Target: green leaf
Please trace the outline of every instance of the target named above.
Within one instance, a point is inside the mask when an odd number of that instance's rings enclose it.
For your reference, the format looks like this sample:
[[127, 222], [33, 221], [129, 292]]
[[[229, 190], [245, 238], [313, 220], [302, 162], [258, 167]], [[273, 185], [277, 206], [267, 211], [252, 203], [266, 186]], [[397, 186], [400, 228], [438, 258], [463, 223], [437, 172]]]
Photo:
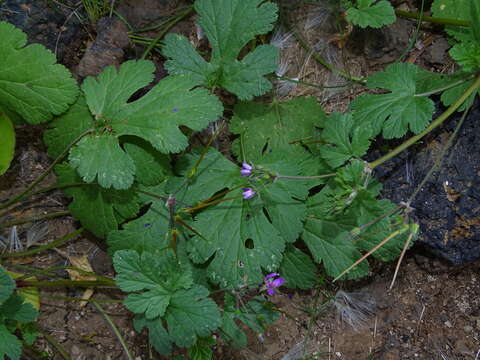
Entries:
[[[233, 143], [234, 153], [241, 159], [243, 147], [246, 160], [254, 163], [261, 159], [264, 152], [289, 152], [300, 147], [300, 152], [304, 152], [300, 146], [291, 145], [292, 142], [305, 139], [305, 142], [319, 139], [319, 128], [324, 127], [326, 116], [322, 108], [313, 97], [307, 98], [299, 97], [285, 102], [274, 102], [269, 104], [246, 102], [235, 105], [234, 114], [230, 124], [230, 129], [232, 133], [242, 136]], [[315, 148], [310, 145], [310, 149]]]
[[165, 37], [165, 45], [162, 52], [165, 57], [172, 60], [166, 60], [165, 65], [170, 75], [187, 74], [191, 76], [192, 80], [199, 84], [203, 84], [209, 87], [214, 87], [219, 66], [206, 62], [196, 51], [188, 39], [182, 35], [176, 34], [167, 34]]
[[[322, 262], [328, 275], [334, 277], [339, 275], [361, 257], [362, 251], [369, 251], [394, 231], [402, 224], [402, 219], [389, 214], [397, 207], [389, 201], [376, 199], [381, 189], [378, 182], [369, 180], [364, 171], [364, 164], [360, 161], [354, 161], [337, 171], [337, 177], [329, 181], [319, 193], [308, 199], [307, 206], [308, 214], [302, 238], [308, 247], [316, 262]], [[384, 261], [390, 261], [399, 256], [405, 237], [399, 237], [392, 240], [376, 251], [374, 255]], [[368, 274], [368, 263], [365, 259], [342, 278], [347, 279], [355, 279]]]
[[36, 340], [39, 335], [34, 322], [31, 323], [25, 324], [21, 324], [20, 329], [21, 329], [22, 337], [26, 344], [30, 346], [32, 346]]
[[391, 92], [384, 94], [368, 94], [360, 96], [353, 101], [351, 106], [357, 126], [371, 126], [373, 131], [372, 136], [376, 135], [383, 131], [383, 136], [387, 139], [404, 136], [409, 128], [413, 133], [418, 133], [425, 129], [431, 120], [434, 108], [434, 102], [425, 96], [416, 96], [417, 90], [416, 75], [425, 71], [420, 68], [412, 64], [402, 63], [397, 63], [388, 66], [385, 70], [374, 74], [368, 78], [367, 82], [369, 89], [380, 88], [391, 90]]
[[176, 345], [182, 347], [189, 347], [195, 344], [197, 337], [204, 337], [208, 336], [221, 325], [221, 320], [219, 310], [214, 301], [208, 298], [208, 290], [202, 286], [194, 285], [190, 289], [177, 291], [172, 296], [165, 315], [169, 333]]
[[[123, 226], [123, 229], [111, 231], [108, 235], [109, 253], [112, 255], [119, 250], [131, 249], [141, 253], [145, 251], [152, 252], [157, 249], [169, 246], [168, 236], [169, 226], [169, 215], [168, 210], [165, 205], [165, 200], [157, 199], [145, 195], [139, 196], [143, 203], [151, 203], [150, 207], [146, 213], [137, 219], [129, 222]], [[154, 187], [141, 187], [140, 189], [159, 196], [167, 196], [164, 191], [165, 183]]]
[[[128, 218], [132, 218], [138, 213], [139, 209], [138, 199], [134, 191], [111, 190], [107, 190], [96, 184], [84, 184], [85, 185], [66, 187], [63, 192], [69, 197], [73, 197], [73, 202], [69, 205], [69, 209], [74, 217], [79, 219], [83, 226], [90, 230], [98, 237], [105, 237], [110, 231], [118, 229], [119, 224]], [[58, 178], [59, 185], [76, 184], [82, 184], [81, 180], [77, 173], [69, 165], [62, 164], [55, 167]]]
[[[369, 251], [376, 246], [393, 232], [394, 227], [392, 224], [400, 225], [403, 219], [401, 217], [395, 222], [395, 217], [391, 216], [385, 217], [379, 221], [373, 223], [377, 219], [391, 212], [396, 206], [388, 200], [379, 200], [371, 199], [368, 207], [364, 207], [361, 211], [356, 211], [357, 216], [359, 215], [357, 223], [359, 226], [372, 223], [366, 230], [360, 233], [356, 242], [357, 246], [364, 251]], [[385, 262], [391, 261], [398, 258], [404, 246], [406, 239], [406, 235], [401, 235], [393, 238], [376, 250], [372, 255], [373, 256]]]
[[[473, 84], [474, 80], [473, 79], [462, 84], [454, 87], [447, 90], [442, 93], [441, 98], [442, 103], [446, 106], [449, 106], [455, 103], [460, 96], [465, 93], [466, 90]], [[477, 94], [480, 95], [480, 90], [472, 94], [456, 111], [464, 111], [472, 105]]]
[[[470, 3], [471, 0], [435, 0], [432, 4], [431, 8], [432, 16], [440, 18], [445, 18], [459, 20], [470, 20], [470, 14], [471, 10]], [[452, 25], [446, 25], [445, 28], [448, 34], [454, 37], [458, 41], [471, 41], [473, 33], [469, 27], [454, 26]]]
[[136, 170], [135, 175], [136, 181], [142, 185], [151, 186], [159, 184], [168, 176], [172, 174], [169, 156], [161, 153], [156, 150], [147, 142], [137, 137], [129, 137], [122, 145], [126, 152], [134, 161]]
[[44, 134], [44, 141], [48, 148], [48, 153], [52, 158], [56, 158], [62, 154], [72, 142], [88, 130], [93, 129], [94, 125], [92, 116], [87, 106], [84, 95], [83, 94], [78, 97], [76, 102], [63, 114], [59, 117], [54, 118], [47, 131]]
[[[312, 213], [307, 219], [302, 237], [312, 254], [315, 260], [319, 263], [323, 263], [327, 274], [332, 277], [336, 277], [362, 256], [358, 250], [346, 236], [346, 231], [352, 228], [353, 223], [349, 223], [348, 219], [342, 219], [344, 223], [340, 223], [338, 218], [329, 217], [325, 218], [315, 216], [318, 214]], [[343, 279], [353, 279], [368, 275], [368, 264], [364, 261], [343, 277]], [[311, 207], [315, 206], [315, 196], [310, 202]]]
[[134, 327], [137, 332], [140, 333], [144, 327], [147, 327], [149, 331], [149, 341], [160, 354], [165, 355], [171, 353], [172, 349], [172, 340], [170, 336], [164, 327], [163, 327], [161, 319], [156, 319], [152, 320], [146, 319], [146, 317], [142, 315], [137, 315], [134, 319]]
[[267, 302], [261, 297], [256, 297], [240, 307], [237, 307], [235, 297], [230, 293], [226, 292], [225, 296], [221, 330], [221, 335], [224, 340], [232, 345], [236, 348], [241, 348], [247, 346], [247, 337], [243, 330], [237, 324], [238, 320], [255, 332], [259, 333], [263, 333], [268, 325], [276, 321], [279, 317], [279, 313], [271, 308], [271, 304]]
[[273, 87], [263, 76], [276, 70], [278, 50], [270, 45], [261, 45], [242, 59], [238, 60], [239, 55], [244, 46], [259, 35], [268, 33], [273, 28], [273, 24], [277, 18], [277, 6], [269, 2], [264, 3], [260, 0], [196, 0], [195, 9], [199, 16], [198, 21], [210, 42], [212, 49], [211, 63], [207, 62], [197, 53], [186, 38], [180, 35], [170, 34], [166, 36], [163, 51], [164, 56], [169, 59], [165, 65], [170, 74], [187, 74], [198, 83], [210, 87], [221, 86], [235, 94], [242, 100], [250, 99], [254, 96], [262, 95]]
[[474, 40], [478, 44], [476, 45], [480, 45], [480, 2], [477, 0], [470, 0], [470, 24]]
[[253, 97], [262, 95], [272, 89], [272, 83], [263, 76], [276, 71], [278, 60], [278, 49], [270, 45], [261, 45], [256, 47], [254, 51], [245, 56], [241, 61], [236, 61], [229, 64], [225, 64], [223, 68], [224, 71], [219, 81], [220, 85], [229, 91], [237, 95], [240, 100], [249, 100]]
[[15, 144], [15, 131], [12, 123], [10, 119], [0, 110], [0, 142], [2, 145], [0, 149], [0, 175], [4, 174], [7, 171], [14, 156]]
[[[212, 331], [219, 327], [221, 322], [218, 308], [214, 301], [208, 298], [208, 290], [202, 286], [194, 285], [187, 290], [182, 289], [172, 292], [169, 304], [165, 312], [164, 318], [168, 327], [168, 335], [166, 332], [160, 320], [148, 319], [142, 316], [136, 318], [135, 325], [136, 330], [139, 331], [145, 326], [149, 327], [151, 341], [159, 352], [164, 354], [170, 352], [171, 348], [170, 342], [175, 342], [177, 346], [184, 347], [190, 347], [196, 343], [198, 337], [205, 337], [210, 335]], [[113, 260], [123, 262], [117, 256], [118, 253], [123, 253], [122, 257], [129, 256], [128, 251], [118, 251]], [[151, 333], [155, 331], [155, 336]]]
[[213, 359], [213, 353], [212, 348], [217, 342], [210, 336], [208, 337], [199, 339], [196, 344], [188, 349], [188, 356], [193, 360], [208, 360]]
[[[216, 97], [201, 88], [194, 88], [196, 83], [187, 76], [171, 76], [163, 79], [145, 95], [136, 101], [127, 102], [136, 91], [145, 86], [153, 79], [154, 64], [148, 61], [126, 61], [118, 70], [114, 67], [108, 67], [96, 78], [87, 78], [84, 82], [82, 88], [85, 98], [79, 101], [75, 109], [56, 120], [53, 128], [47, 132], [46, 139], [53, 155], [57, 154], [86, 130], [91, 130], [91, 134], [85, 135], [70, 152], [70, 163], [76, 168], [83, 179], [87, 182], [97, 181], [100, 185], [107, 188], [112, 187], [118, 190], [129, 188], [133, 184], [136, 168], [134, 160], [119, 144], [119, 138], [129, 135], [141, 138], [148, 142], [158, 151], [164, 153], [177, 152], [183, 150], [188, 144], [187, 138], [178, 127], [185, 126], [197, 131], [206, 127], [211, 121], [215, 121], [222, 113], [222, 106]], [[157, 162], [158, 158], [147, 160], [145, 156], [140, 160], [137, 152], [133, 151], [140, 168], [138, 178], [145, 174], [145, 160]], [[148, 176], [144, 181], [151, 184], [159, 176]], [[89, 109], [85, 110], [85, 101]]]
[[449, 51], [449, 53], [454, 60], [460, 65], [465, 72], [477, 72], [480, 68], [480, 42], [475, 43], [473, 42], [463, 42], [453, 46]]
[[[180, 347], [190, 347], [197, 341], [197, 337], [203, 337], [207, 336], [220, 325], [220, 315], [215, 302], [208, 298], [208, 290], [202, 286], [193, 284], [192, 274], [189, 270], [177, 262], [175, 254], [170, 250], [158, 251], [154, 253], [145, 252], [141, 255], [132, 250], [122, 250], [115, 253], [113, 259], [115, 269], [117, 273], [116, 282], [121, 289], [126, 292], [136, 292], [127, 297], [125, 304], [131, 311], [145, 316], [145, 320], [152, 320], [163, 316], [168, 326], [169, 337]], [[165, 343], [159, 344], [160, 349], [166, 349]]]
[[28, 323], [34, 321], [38, 317], [38, 313], [32, 304], [25, 302], [25, 298], [18, 296], [14, 295], [9, 297], [0, 307], [0, 318], [8, 319], [13, 320], [17, 322], [24, 323]]
[[186, 269], [182, 269], [180, 265], [176, 260], [175, 256], [171, 250], [156, 251], [157, 253], [146, 252], [139, 254], [133, 250], [122, 250], [115, 253], [113, 259], [114, 266], [117, 273], [116, 282], [121, 289], [126, 292], [131, 292], [143, 290], [159, 290], [171, 294], [180, 289], [188, 289], [193, 285], [192, 273]]
[[12, 294], [14, 289], [15, 289], [16, 285], [14, 281], [9, 275], [5, 269], [0, 265], [0, 304], [4, 303]]
[[105, 135], [100, 137], [94, 137], [88, 136], [79, 141], [75, 147], [71, 149], [69, 159], [70, 165], [75, 168], [82, 177], [83, 181], [90, 183], [96, 180], [101, 187], [108, 188], [113, 187], [118, 190], [124, 190], [129, 188], [133, 183], [135, 171], [135, 165], [131, 157], [126, 154], [119, 144], [117, 137], [110, 135]]
[[0, 21], [0, 36], [2, 40], [0, 44], [0, 106], [4, 107], [21, 115], [25, 121], [31, 124], [39, 124], [50, 120], [52, 116], [60, 114], [68, 109], [68, 105], [73, 103], [78, 95], [78, 88], [70, 73], [63, 65], [55, 64], [56, 60], [54, 54], [38, 43], [26, 46], [27, 38], [26, 34], [9, 23]]
[[326, 160], [328, 164], [334, 168], [342, 165], [352, 157], [360, 157], [365, 155], [370, 145], [370, 139], [371, 130], [368, 125], [364, 126], [356, 126], [351, 114], [332, 113], [326, 122], [322, 137], [326, 142], [335, 146], [327, 145], [323, 146], [320, 150], [321, 156]]
[[385, 0], [375, 1], [377, 0], [358, 0], [355, 7], [349, 8], [346, 12], [347, 20], [363, 28], [368, 27], [379, 28], [385, 25], [393, 24], [396, 20], [395, 11], [391, 4]]
[[284, 253], [282, 262], [280, 266], [279, 272], [286, 281], [285, 286], [289, 288], [311, 289], [317, 281], [316, 267], [309, 256], [297, 248], [292, 245], [289, 245]]
[[[251, 283], [260, 282], [262, 278], [262, 268], [271, 273], [278, 267], [286, 242], [295, 240], [302, 228], [302, 222], [305, 216], [303, 201], [308, 193], [308, 183], [296, 180], [280, 179], [268, 185], [246, 183], [246, 179], [240, 176], [240, 169], [215, 150], [210, 150], [206, 155], [198, 170], [198, 175], [193, 183], [184, 190], [195, 201], [205, 199], [226, 188], [233, 190], [224, 201], [214, 206], [210, 206], [198, 215], [192, 225], [197, 233], [188, 244], [190, 255], [194, 262], [203, 263], [213, 258], [207, 268], [209, 278], [223, 287], [229, 285], [236, 286], [244, 283], [246, 278]], [[281, 161], [265, 158], [265, 162], [257, 165], [270, 172], [280, 174], [298, 173], [298, 168], [287, 161]], [[248, 201], [242, 199], [240, 187], [255, 186], [259, 195]], [[178, 173], [183, 174], [195, 164], [197, 157], [186, 156], [186, 162]]]
[[169, 293], [160, 286], [158, 288], [138, 294], [131, 294], [125, 299], [124, 304], [128, 309], [135, 313], [144, 314], [147, 319], [153, 319], [164, 315], [166, 309], [169, 304], [171, 297]]
[[11, 360], [20, 360], [21, 355], [22, 351], [21, 352], [22, 347], [21, 343], [17, 338], [17, 337], [9, 332], [5, 325], [0, 323], [0, 358], [4, 359], [6, 355]]

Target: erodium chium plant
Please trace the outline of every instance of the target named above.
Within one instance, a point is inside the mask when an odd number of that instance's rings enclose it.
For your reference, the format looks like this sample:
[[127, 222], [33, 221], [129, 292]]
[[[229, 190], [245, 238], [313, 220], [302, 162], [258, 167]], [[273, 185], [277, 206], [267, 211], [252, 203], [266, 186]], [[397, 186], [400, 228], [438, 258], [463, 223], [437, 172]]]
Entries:
[[[196, 0], [194, 9], [212, 50], [207, 54], [198, 52], [187, 38], [173, 33], [166, 36], [163, 51], [169, 75], [153, 85], [155, 65], [149, 60], [128, 60], [118, 67], [107, 67], [96, 77], [87, 77], [79, 89], [65, 68], [55, 63], [54, 55], [39, 45], [25, 46], [26, 34], [0, 21], [0, 173], [9, 168], [15, 144], [12, 118], [36, 125], [53, 119], [43, 136], [50, 156], [55, 159], [50, 169], [22, 192], [0, 205], [0, 218], [8, 213], [8, 207], [29, 196], [51, 169], [56, 172], [58, 185], [70, 199], [69, 211], [83, 227], [107, 243], [116, 274], [115, 280], [102, 277], [88, 286], [115, 285], [125, 294], [123, 305], [134, 314], [134, 327], [139, 333], [147, 328], [149, 341], [160, 354], [170, 354], [175, 347], [187, 348], [191, 359], [211, 359], [213, 346], [219, 339], [236, 347], [247, 346], [246, 326], [259, 335], [280, 316], [268, 299], [285, 288], [309, 290], [319, 285], [319, 277], [340, 280], [356, 279], [369, 275], [369, 257], [382, 261], [394, 261], [411, 245], [418, 228], [409, 218], [410, 203], [395, 204], [381, 197], [382, 184], [375, 179], [374, 169], [422, 138], [455, 112], [469, 109], [480, 87], [480, 10], [477, 1], [435, 0], [432, 5], [433, 16], [450, 20], [445, 27], [453, 45], [450, 54], [460, 68], [454, 75], [439, 75], [409, 63], [396, 62], [358, 82], [374, 91], [354, 98], [348, 111], [326, 114], [314, 97], [266, 100], [272, 87], [270, 75], [276, 71], [282, 49], [267, 43], [280, 12], [274, 1], [248, 0]], [[0, 266], [0, 356], [19, 359], [22, 341], [30, 345], [35, 339], [31, 324], [38, 312], [21, 296], [20, 288], [36, 284], [30, 278], [14, 281], [12, 275]], [[342, 1], [345, 17], [350, 26], [378, 27], [395, 22], [395, 11], [387, 0]], [[227, 119], [232, 151], [210, 146], [222, 128], [210, 135], [206, 147], [191, 146], [190, 137], [223, 117]], [[363, 160], [378, 135], [386, 139], [407, 138], [405, 142], [371, 163]], [[448, 110], [434, 118], [435, 107], [431, 96], [437, 94]], [[225, 92], [239, 98], [233, 107], [222, 103]], [[84, 230], [60, 239], [65, 242]]]

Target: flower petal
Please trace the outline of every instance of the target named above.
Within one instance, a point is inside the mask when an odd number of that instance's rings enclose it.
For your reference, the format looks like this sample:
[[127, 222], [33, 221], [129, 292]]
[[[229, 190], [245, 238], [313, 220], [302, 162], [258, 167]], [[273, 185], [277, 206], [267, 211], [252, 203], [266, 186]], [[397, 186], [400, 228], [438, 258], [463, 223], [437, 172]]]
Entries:
[[264, 277], [264, 281], [265, 280], [278, 276], [279, 276], [279, 273], [271, 273], [267, 275]]
[[271, 286], [274, 288], [282, 286], [284, 284], [285, 280], [284, 278], [279, 278], [277, 279], [276, 279], [271, 282]]

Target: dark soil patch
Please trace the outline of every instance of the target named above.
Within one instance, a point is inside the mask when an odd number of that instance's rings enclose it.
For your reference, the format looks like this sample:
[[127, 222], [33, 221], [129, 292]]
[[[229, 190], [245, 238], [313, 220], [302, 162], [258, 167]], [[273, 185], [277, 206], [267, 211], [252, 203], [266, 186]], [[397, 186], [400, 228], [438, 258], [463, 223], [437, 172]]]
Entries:
[[[215, 349], [215, 359], [298, 359], [307, 355], [311, 358], [356, 360], [361, 359], [478, 359], [480, 339], [480, 286], [478, 257], [480, 250], [479, 225], [479, 124], [480, 111], [478, 104], [466, 120], [442, 166], [423, 187], [413, 203], [413, 215], [421, 225], [420, 247], [415, 247], [408, 253], [392, 292], [387, 290], [393, 275], [394, 264], [379, 265], [370, 278], [360, 283], [342, 285], [349, 290], [361, 290], [365, 299], [374, 300], [377, 310], [363, 322], [363, 328], [353, 329], [340, 321], [340, 317], [330, 308], [322, 307], [328, 291], [277, 295], [273, 299], [283, 312], [282, 318], [264, 334], [249, 334], [249, 348], [240, 351], [221, 345]], [[104, 39], [98, 54], [104, 55], [106, 47], [111, 52], [104, 57], [93, 55], [86, 63], [83, 76], [100, 71], [101, 67], [139, 56], [144, 49], [117, 41], [115, 26], [97, 26], [83, 22], [75, 14], [82, 11], [76, 2], [63, 1], [64, 7], [52, 1], [6, 0], [0, 4], [0, 20], [6, 20], [28, 32], [29, 42], [40, 42], [56, 53], [60, 61], [75, 72], [86, 49], [94, 47], [89, 41]], [[125, 355], [118, 341], [100, 313], [92, 304], [85, 305], [57, 298], [83, 295], [83, 290], [63, 289], [43, 292], [40, 326], [60, 343], [73, 359], [124, 359]], [[333, 59], [340, 62], [345, 54], [356, 75], [364, 75], [383, 67], [398, 57], [408, 43], [416, 24], [402, 20], [393, 26], [382, 30], [353, 32], [342, 52], [329, 43]], [[457, 117], [416, 146], [375, 171], [385, 184], [384, 195], [397, 202], [406, 200], [427, 173], [458, 121]], [[0, 201], [9, 198], [44, 171], [50, 163], [41, 140], [42, 126], [24, 126], [17, 129], [18, 146], [12, 167], [0, 180]], [[135, 27], [152, 25], [170, 15], [181, 1], [117, 1], [119, 12]], [[85, 256], [97, 274], [113, 277], [111, 262], [105, 251], [105, 244], [88, 234], [82, 234], [79, 238], [62, 247], [61, 251], [69, 256]], [[427, 46], [414, 48], [409, 55], [411, 60], [430, 69], [444, 69], [450, 66], [447, 53], [448, 45], [442, 35], [422, 32], [421, 37]], [[110, 314], [137, 359], [148, 359], [149, 350], [146, 334], [136, 334], [132, 328], [131, 314], [119, 304], [102, 304], [103, 308]], [[66, 209], [68, 201], [59, 191], [23, 202], [21, 208], [14, 209], [2, 221], [9, 221]], [[311, 90], [298, 87], [293, 95], [315, 95], [331, 110], [345, 109], [358, 88], [340, 92]], [[296, 64], [310, 82], [339, 81], [311, 62], [304, 62], [307, 55], [295, 49]], [[52, 251], [42, 255], [21, 260], [23, 264], [43, 269], [70, 263], [62, 254]], [[48, 221], [49, 235], [41, 241], [46, 243], [75, 230], [79, 226], [71, 217]], [[191, 18], [177, 26], [175, 30], [188, 36], [195, 32]], [[120, 291], [104, 290], [93, 293], [96, 299], [121, 298]], [[61, 359], [60, 355], [41, 336], [38, 347], [50, 353], [52, 359]], [[310, 30], [309, 40], [336, 35], [322, 30]], [[154, 59], [158, 70], [157, 79], [165, 75], [161, 60], [156, 53]], [[447, 259], [452, 263], [466, 265], [453, 267], [436, 259], [430, 252]], [[20, 225], [19, 230], [22, 240], [29, 225]], [[55, 184], [54, 175], [47, 178], [43, 186]], [[69, 278], [67, 272], [58, 272], [58, 277]], [[227, 136], [219, 141], [228, 142]]]

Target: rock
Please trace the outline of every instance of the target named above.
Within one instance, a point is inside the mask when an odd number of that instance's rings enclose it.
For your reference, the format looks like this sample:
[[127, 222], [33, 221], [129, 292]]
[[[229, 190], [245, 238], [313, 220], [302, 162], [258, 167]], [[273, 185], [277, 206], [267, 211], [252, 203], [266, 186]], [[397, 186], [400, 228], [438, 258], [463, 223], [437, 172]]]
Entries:
[[97, 37], [94, 42], [89, 45], [84, 55], [79, 64], [77, 73], [81, 77], [92, 76], [96, 76], [102, 71], [104, 67], [111, 65], [119, 66], [123, 60], [124, 54], [124, 49], [129, 45], [128, 28], [122, 21], [117, 18], [104, 17], [99, 20], [97, 24]]
[[355, 27], [345, 46], [356, 55], [363, 56], [367, 59], [370, 65], [377, 64], [383, 64], [396, 61], [410, 41], [410, 33], [413, 28], [412, 23], [405, 19], [398, 19], [394, 24], [377, 29]]
[[427, 48], [425, 55], [426, 60], [433, 64], [444, 64], [446, 55], [448, 50], [451, 46], [445, 38], [439, 38], [432, 43], [432, 45]]
[[464, 331], [467, 333], [469, 333], [473, 331], [473, 327], [469, 325], [467, 325], [464, 327]]
[[[480, 220], [478, 209], [480, 194], [480, 121], [480, 105], [477, 99], [468, 115], [452, 146], [446, 154], [440, 170], [435, 172], [426, 182], [412, 203], [413, 210], [412, 217], [420, 224], [420, 234], [417, 244], [424, 246], [428, 251], [454, 265], [461, 265], [480, 259]], [[376, 169], [375, 174], [384, 185], [383, 196], [397, 203], [408, 199], [429, 171], [453, 132], [462, 114], [456, 113], [442, 127], [423, 139], [423, 143], [412, 147], [395, 158]], [[378, 153], [370, 155], [375, 158], [380, 157]]]
[[124, 0], [118, 2], [116, 9], [128, 22], [135, 29], [159, 23], [171, 15], [173, 10], [177, 9], [179, 5], [182, 1], [180, 0]]
[[81, 25], [77, 17], [72, 16], [71, 10], [66, 7], [69, 6], [75, 6], [76, 1], [70, 0], [61, 1], [65, 6], [60, 6], [51, 1], [45, 0], [5, 0], [0, 2], [0, 21], [6, 21], [16, 26], [26, 33], [28, 38], [28, 43], [39, 43], [45, 46], [57, 55], [57, 59], [62, 63], [74, 63], [69, 59], [75, 57], [77, 47], [81, 46], [81, 40], [79, 36], [81, 32]]

